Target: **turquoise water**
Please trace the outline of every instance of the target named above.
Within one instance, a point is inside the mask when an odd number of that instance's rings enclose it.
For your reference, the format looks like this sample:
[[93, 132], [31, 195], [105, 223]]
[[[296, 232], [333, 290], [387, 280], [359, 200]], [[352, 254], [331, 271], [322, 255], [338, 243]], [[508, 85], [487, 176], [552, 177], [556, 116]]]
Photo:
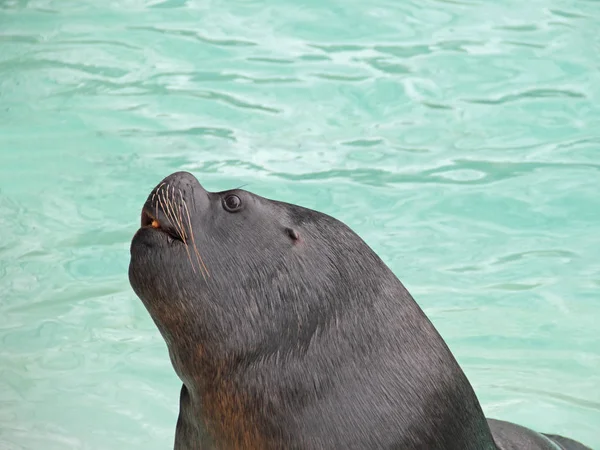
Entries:
[[352, 226], [394, 269], [441, 332], [474, 385], [487, 415], [574, 437], [600, 449], [600, 75], [600, 1], [491, 1], [449, 0], [346, 2], [135, 0], [0, 0], [0, 449], [164, 449], [172, 447], [180, 384], [172, 369], [162, 339], [128, 284], [129, 242], [138, 225], [140, 209], [152, 186], [173, 170], [191, 170], [210, 191], [246, 185], [252, 192], [328, 212]]

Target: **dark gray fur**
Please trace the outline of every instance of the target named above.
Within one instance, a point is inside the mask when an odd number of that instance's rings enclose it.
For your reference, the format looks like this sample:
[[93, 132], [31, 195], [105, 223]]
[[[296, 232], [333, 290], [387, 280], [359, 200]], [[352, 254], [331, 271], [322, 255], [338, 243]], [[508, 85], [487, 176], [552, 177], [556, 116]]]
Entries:
[[[580, 444], [561, 437], [548, 437], [511, 423], [486, 420], [472, 387], [441, 337], [399, 280], [365, 242], [346, 225], [327, 215], [294, 205], [269, 200], [242, 190], [213, 193], [205, 191], [191, 174], [179, 171], [162, 182], [171, 190], [172, 209], [188, 206], [196, 245], [210, 274], [206, 278], [200, 273], [189, 237], [186, 244], [159, 231], [143, 227], [132, 240], [129, 276], [134, 290], [144, 303], [166, 341], [174, 369], [183, 382], [174, 449], [220, 448], [485, 450], [490, 449], [586, 449]], [[155, 214], [164, 229], [176, 238], [179, 232], [157, 200], [154, 189], [144, 207]], [[241, 210], [232, 214], [223, 208], [223, 198], [233, 192], [244, 202]], [[239, 412], [228, 407], [235, 401], [208, 401], [218, 393], [240, 400]], [[248, 433], [228, 427], [227, 417], [240, 421]], [[257, 443], [249, 446], [249, 434], [256, 433]]]

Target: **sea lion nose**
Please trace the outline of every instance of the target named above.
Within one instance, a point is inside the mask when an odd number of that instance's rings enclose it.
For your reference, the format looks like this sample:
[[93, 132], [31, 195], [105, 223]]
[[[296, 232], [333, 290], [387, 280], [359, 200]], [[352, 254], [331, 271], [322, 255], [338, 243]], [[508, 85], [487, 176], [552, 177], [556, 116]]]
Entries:
[[185, 171], [179, 171], [171, 174], [166, 177], [156, 186], [155, 191], [166, 188], [168, 190], [174, 195], [183, 200], [193, 203], [207, 196], [207, 192], [201, 185], [194, 175]]
[[170, 186], [175, 189], [181, 191], [184, 195], [190, 193], [195, 190], [204, 190], [197, 179], [194, 175], [188, 172], [184, 171], [179, 171], [173, 173], [169, 175], [161, 181], [157, 187], [163, 184]]
[[[186, 213], [192, 214], [197, 211], [202, 211], [207, 207], [209, 202], [208, 193], [201, 185], [195, 176], [188, 172], [184, 171], [179, 171], [171, 174], [164, 178], [152, 191], [147, 199], [145, 207], [151, 210], [156, 210], [157, 204], [159, 210], [164, 210], [167, 214], [171, 212], [169, 209], [184, 208]], [[158, 210], [157, 215], [161, 213]]]

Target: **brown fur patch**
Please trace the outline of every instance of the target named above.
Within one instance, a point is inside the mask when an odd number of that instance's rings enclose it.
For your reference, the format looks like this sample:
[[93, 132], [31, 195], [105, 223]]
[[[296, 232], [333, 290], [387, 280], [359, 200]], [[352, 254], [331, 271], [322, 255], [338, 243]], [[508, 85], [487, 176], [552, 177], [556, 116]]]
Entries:
[[209, 431], [217, 443], [223, 443], [226, 449], [237, 450], [245, 449], [249, 450], [270, 448], [266, 441], [260, 432], [256, 422], [256, 414], [247, 395], [239, 392], [231, 381], [218, 377], [215, 383], [203, 393], [202, 404], [203, 414], [209, 427]]

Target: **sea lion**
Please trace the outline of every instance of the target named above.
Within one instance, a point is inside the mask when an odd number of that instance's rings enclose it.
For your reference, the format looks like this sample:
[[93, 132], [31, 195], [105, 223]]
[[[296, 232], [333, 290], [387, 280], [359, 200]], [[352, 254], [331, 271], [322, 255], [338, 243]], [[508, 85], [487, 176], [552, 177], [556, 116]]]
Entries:
[[132, 240], [129, 276], [132, 287], [144, 304], [166, 342], [174, 370], [183, 382], [174, 449], [404, 449], [448, 450], [527, 449], [532, 450], [585, 449], [583, 445], [569, 439], [539, 433], [511, 423], [486, 419], [473, 389], [450, 350], [408, 291], [375, 252], [345, 224], [318, 211], [267, 199], [240, 189], [208, 193], [192, 174], [180, 171], [167, 177], [152, 190], [142, 209], [141, 226]]

